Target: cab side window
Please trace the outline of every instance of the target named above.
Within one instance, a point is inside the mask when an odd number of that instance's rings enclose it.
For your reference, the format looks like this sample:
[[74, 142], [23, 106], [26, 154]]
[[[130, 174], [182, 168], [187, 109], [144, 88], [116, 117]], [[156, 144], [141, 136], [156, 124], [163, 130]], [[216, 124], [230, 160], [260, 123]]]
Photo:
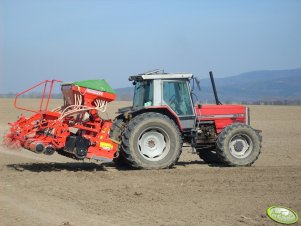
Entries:
[[135, 107], [152, 106], [153, 104], [153, 82], [151, 81], [144, 81], [142, 82], [137, 82], [135, 86], [135, 90], [133, 102], [133, 106]]
[[177, 115], [182, 116], [189, 115], [193, 115], [193, 111], [191, 102], [189, 92], [186, 81], [164, 81], [163, 84], [163, 99], [166, 104], [173, 110], [175, 111]]

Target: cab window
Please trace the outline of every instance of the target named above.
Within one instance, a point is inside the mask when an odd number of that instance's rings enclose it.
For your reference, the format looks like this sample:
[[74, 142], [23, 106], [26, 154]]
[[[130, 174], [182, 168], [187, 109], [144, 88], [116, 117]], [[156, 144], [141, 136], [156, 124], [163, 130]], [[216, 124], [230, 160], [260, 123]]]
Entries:
[[134, 96], [133, 103], [133, 107], [135, 108], [151, 106], [153, 105], [153, 82], [151, 81], [144, 81], [140, 82], [136, 82]]
[[163, 84], [163, 99], [166, 104], [172, 109], [176, 112], [177, 115], [182, 116], [189, 115], [193, 115], [193, 110], [189, 91], [188, 86], [186, 81], [164, 81]]

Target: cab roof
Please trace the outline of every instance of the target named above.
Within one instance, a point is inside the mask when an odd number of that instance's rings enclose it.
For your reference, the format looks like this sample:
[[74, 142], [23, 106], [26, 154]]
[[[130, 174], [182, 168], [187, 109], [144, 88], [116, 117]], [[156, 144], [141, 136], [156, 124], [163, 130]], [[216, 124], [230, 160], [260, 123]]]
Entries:
[[189, 79], [193, 77], [193, 75], [188, 73], [165, 73], [164, 71], [160, 70], [155, 70], [153, 71], [147, 72], [132, 76], [129, 77], [129, 81], [138, 81], [149, 80], [160, 79], [164, 80], [171, 79]]

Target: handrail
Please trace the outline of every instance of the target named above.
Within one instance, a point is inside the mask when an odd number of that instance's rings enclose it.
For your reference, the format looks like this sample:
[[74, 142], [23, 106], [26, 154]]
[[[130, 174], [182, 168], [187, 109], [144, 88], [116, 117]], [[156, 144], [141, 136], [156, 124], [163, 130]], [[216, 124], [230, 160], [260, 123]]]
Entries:
[[[49, 91], [47, 99], [46, 105], [43, 111], [47, 111], [53, 88], [53, 84], [56, 82], [62, 83], [61, 82], [63, 81], [54, 79], [52, 80], [45, 80], [23, 91], [17, 94], [16, 95], [14, 102], [14, 107], [18, 109], [27, 111], [37, 113], [42, 111], [43, 103], [44, 105], [45, 94], [47, 93], [48, 83], [50, 83]], [[35, 110], [29, 109], [22, 107], [18, 106], [17, 103], [18, 97], [30, 91], [39, 86], [43, 85], [44, 83], [44, 87], [41, 98], [39, 110]]]

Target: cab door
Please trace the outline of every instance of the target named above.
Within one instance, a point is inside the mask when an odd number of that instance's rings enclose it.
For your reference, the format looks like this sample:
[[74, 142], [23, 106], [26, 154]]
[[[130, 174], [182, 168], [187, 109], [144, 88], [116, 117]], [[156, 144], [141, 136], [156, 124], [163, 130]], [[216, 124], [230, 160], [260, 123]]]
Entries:
[[191, 98], [189, 84], [187, 80], [163, 80], [162, 89], [162, 95], [163, 103], [169, 106], [178, 116], [181, 122], [183, 129], [187, 129], [194, 128], [195, 122], [196, 117]]

